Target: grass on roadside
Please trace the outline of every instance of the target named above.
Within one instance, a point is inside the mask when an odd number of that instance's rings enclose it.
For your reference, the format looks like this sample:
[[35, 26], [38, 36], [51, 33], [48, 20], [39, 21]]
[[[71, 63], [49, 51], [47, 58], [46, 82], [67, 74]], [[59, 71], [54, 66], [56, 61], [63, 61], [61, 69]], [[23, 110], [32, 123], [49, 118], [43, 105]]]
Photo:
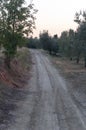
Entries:
[[31, 65], [32, 61], [31, 63], [31, 58], [30, 53], [28, 49], [23, 47], [24, 48], [18, 48], [17, 53], [15, 57], [11, 62], [11, 70], [7, 70], [4, 66], [4, 64], [2, 64], [1, 68], [2, 68], [0, 72], [0, 78], [2, 81], [3, 82], [6, 84], [11, 85], [9, 86], [20, 87], [26, 86], [25, 85], [27, 82], [30, 76], [30, 73], [29, 73]]
[[74, 89], [82, 91], [85, 93], [86, 93], [86, 68], [84, 67], [82, 62], [79, 63], [81, 64], [78, 64], [74, 61], [70, 61], [70, 60], [64, 57], [63, 59], [63, 57], [59, 57], [49, 56], [52, 62], [56, 67], [57, 68], [58, 68], [60, 74], [64, 77], [65, 77], [65, 79], [69, 81], [69, 82], [74, 85], [72, 85]]

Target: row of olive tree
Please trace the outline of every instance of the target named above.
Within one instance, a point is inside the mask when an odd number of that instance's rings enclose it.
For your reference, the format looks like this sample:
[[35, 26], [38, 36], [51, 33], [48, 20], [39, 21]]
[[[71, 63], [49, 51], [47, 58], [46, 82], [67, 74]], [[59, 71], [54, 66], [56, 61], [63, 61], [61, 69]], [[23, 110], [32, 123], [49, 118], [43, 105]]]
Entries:
[[58, 36], [56, 35], [55, 34], [52, 38], [49, 34], [48, 31], [44, 30], [43, 32], [39, 34], [39, 38], [35, 37], [35, 38], [30, 37], [27, 42], [27, 47], [31, 48], [40, 49], [41, 48], [47, 51], [51, 54], [55, 54], [56, 55], [57, 54], [59, 49], [58, 42]]
[[78, 46], [78, 49], [79, 50], [78, 53], [79, 51], [78, 56], [77, 62], [79, 62], [80, 56], [82, 53], [85, 63], [85, 68], [86, 66], [86, 11], [81, 12], [83, 11], [78, 12], [80, 13], [76, 13], [75, 22], [79, 23], [78, 24], [78, 27], [76, 37], [77, 42]]
[[80, 10], [80, 13], [76, 13], [75, 18], [75, 20], [74, 21], [78, 23], [78, 27], [76, 31], [74, 32], [75, 31], [71, 29], [68, 31], [64, 31], [62, 32], [60, 37], [59, 40], [60, 53], [64, 55], [69, 57], [71, 61], [73, 58], [76, 59], [76, 62], [79, 63], [81, 57], [82, 58], [84, 59], [85, 66], [86, 68], [86, 13], [85, 11], [81, 12]]
[[59, 39], [59, 43], [60, 53], [64, 56], [66, 56], [70, 58], [71, 61], [74, 53], [74, 42], [75, 32], [71, 29], [68, 31], [63, 31], [61, 34], [60, 38]]
[[49, 34], [48, 31], [44, 31], [39, 35], [39, 39], [37, 38], [29, 38], [28, 43], [28, 47], [33, 48], [43, 48], [43, 49], [48, 51], [51, 54], [57, 54], [59, 52], [60, 55], [63, 56], [61, 55], [69, 57], [70, 60], [76, 59], [76, 62], [79, 63], [80, 59], [83, 58], [84, 60], [85, 68], [86, 66], [86, 12], [84, 11], [80, 11], [80, 12], [75, 14], [75, 20], [74, 20], [77, 24], [78, 22], [78, 27], [76, 31], [75, 31], [71, 29], [68, 31], [64, 31], [62, 32], [60, 37], [58, 38], [57, 34], [56, 36], [55, 34], [52, 38]]
[[40, 33], [39, 37], [41, 38], [39, 39], [42, 47], [45, 51], [46, 50], [51, 54], [55, 54], [56, 55], [57, 54], [59, 49], [58, 42], [58, 36], [56, 35], [55, 34], [52, 38], [49, 34], [48, 31], [42, 31], [44, 32]]
[[40, 49], [41, 48], [41, 44], [39, 39], [36, 37], [35, 38], [31, 37], [27, 39], [27, 44], [26, 44], [28, 48], [36, 49]]
[[34, 8], [33, 4], [29, 4], [28, 6], [25, 6], [25, 0], [0, 0], [0, 42], [1, 46], [5, 47], [4, 48], [5, 60], [6, 66], [10, 68], [10, 63], [11, 59], [15, 56], [17, 50], [17, 46], [21, 45], [25, 39], [24, 37], [30, 33], [32, 33], [33, 29], [34, 27], [35, 29], [35, 19], [34, 14], [38, 11], [35, 9]]

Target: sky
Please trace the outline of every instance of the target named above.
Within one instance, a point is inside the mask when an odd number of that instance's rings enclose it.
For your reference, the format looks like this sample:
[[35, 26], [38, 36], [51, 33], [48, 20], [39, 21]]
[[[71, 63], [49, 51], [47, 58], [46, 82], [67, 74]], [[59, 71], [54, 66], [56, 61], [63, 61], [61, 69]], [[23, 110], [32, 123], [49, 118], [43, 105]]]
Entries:
[[[37, 29], [33, 30], [33, 35], [34, 37], [38, 37], [40, 32], [42, 32], [44, 30], [48, 30], [49, 33], [52, 37], [54, 34], [58, 34], [58, 36], [60, 36], [62, 31], [68, 31], [70, 28], [76, 30], [77, 26], [78, 26], [74, 21], [74, 19], [75, 13], [80, 11], [81, 10], [86, 10], [86, 0], [33, 0], [34, 5], [35, 3], [35, 8], [38, 9], [38, 13], [36, 15], [36, 28]], [[27, 3], [31, 2], [29, 1], [31, 0], [26, 0]]]

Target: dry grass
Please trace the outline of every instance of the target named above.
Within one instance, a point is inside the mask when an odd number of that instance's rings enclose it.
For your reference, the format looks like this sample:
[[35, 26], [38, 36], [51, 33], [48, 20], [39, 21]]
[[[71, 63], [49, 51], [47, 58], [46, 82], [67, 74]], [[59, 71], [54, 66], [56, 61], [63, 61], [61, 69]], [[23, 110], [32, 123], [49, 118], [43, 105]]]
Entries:
[[51, 57], [51, 59], [54, 64], [57, 68], [59, 68], [60, 75], [61, 73], [72, 85], [73, 89], [79, 90], [84, 92], [82, 93], [86, 93], [86, 68], [84, 66], [83, 62], [79, 62], [81, 63], [77, 65], [76, 62], [77, 61], [71, 61], [65, 58]]
[[20, 50], [19, 48], [15, 58], [12, 60], [11, 65], [11, 70], [7, 70], [4, 65], [3, 58], [4, 57], [0, 57], [2, 58], [1, 62], [0, 71], [0, 80], [6, 84], [14, 87], [21, 87], [25, 86], [25, 85], [27, 82], [30, 76], [29, 77], [29, 73], [31, 65], [31, 57], [28, 49], [26, 48], [21, 48]]
[[54, 64], [55, 64], [60, 68], [66, 73], [69, 72], [67, 73], [71, 72], [69, 73], [74, 72], [78, 72], [76, 73], [80, 72], [78, 73], [82, 72], [86, 72], [86, 68], [84, 66], [83, 62], [81, 62], [78, 64], [76, 64], [76, 61], [70, 61], [69, 59], [65, 58], [63, 58], [53, 57], [52, 60]]

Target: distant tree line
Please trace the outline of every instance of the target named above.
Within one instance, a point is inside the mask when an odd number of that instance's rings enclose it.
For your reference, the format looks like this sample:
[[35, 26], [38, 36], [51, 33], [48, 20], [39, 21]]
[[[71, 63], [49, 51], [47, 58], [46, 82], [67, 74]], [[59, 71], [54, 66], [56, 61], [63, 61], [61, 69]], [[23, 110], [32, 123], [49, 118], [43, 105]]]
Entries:
[[30, 37], [28, 40], [27, 45], [29, 48], [35, 48], [33, 49], [41, 48], [47, 51], [51, 54], [55, 54], [56, 55], [57, 54], [59, 49], [58, 40], [58, 36], [56, 35], [55, 34], [52, 38], [49, 34], [48, 31], [44, 30], [43, 32], [39, 34], [39, 38], [34, 38]]
[[51, 54], [55, 54], [56, 55], [57, 54], [59, 49], [58, 42], [58, 36], [56, 35], [55, 34], [52, 38], [48, 33], [48, 31], [42, 31], [44, 32], [40, 33], [39, 38], [40, 36], [40, 42], [43, 49], [46, 50]]
[[58, 38], [57, 34], [56, 36], [55, 34], [52, 38], [49, 34], [47, 30], [46, 32], [46, 30], [39, 34], [39, 38], [29, 38], [28, 42], [28, 46], [34, 48], [42, 48], [47, 51], [51, 54], [59, 55], [58, 54], [58, 52], [60, 56], [65, 56], [69, 58], [71, 60], [76, 60], [77, 65], [82, 59], [84, 61], [84, 65], [86, 68], [86, 11], [80, 11], [80, 12], [75, 14], [75, 16], [74, 23], [75, 21], [78, 25], [78, 27], [76, 31], [75, 31], [72, 29], [71, 29], [68, 31], [64, 31], [62, 32], [60, 37]]
[[35, 38], [31, 37], [27, 39], [27, 44], [26, 44], [28, 48], [39, 49], [41, 48], [41, 44], [38, 38], [36, 36]]

